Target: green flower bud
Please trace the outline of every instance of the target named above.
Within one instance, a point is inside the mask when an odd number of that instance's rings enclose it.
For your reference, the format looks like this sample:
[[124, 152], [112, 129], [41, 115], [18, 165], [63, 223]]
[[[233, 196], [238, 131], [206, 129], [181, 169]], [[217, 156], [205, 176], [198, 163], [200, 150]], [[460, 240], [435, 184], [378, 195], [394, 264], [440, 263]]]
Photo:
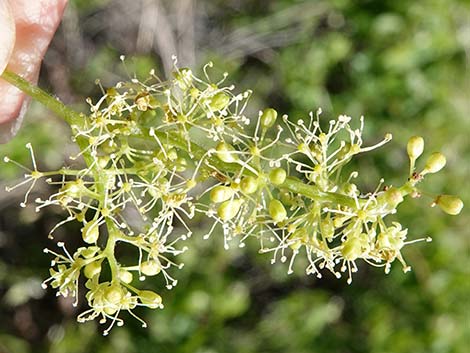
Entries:
[[233, 153], [235, 150], [231, 145], [224, 142], [220, 142], [216, 147], [216, 153], [219, 159], [227, 163], [232, 163], [238, 160], [238, 157]]
[[343, 243], [341, 248], [341, 252], [345, 260], [349, 261], [353, 261], [360, 257], [362, 254], [362, 248], [361, 241], [359, 238], [355, 237], [348, 237], [348, 239]]
[[224, 221], [227, 221], [235, 217], [240, 209], [241, 205], [243, 204], [243, 200], [239, 199], [235, 199], [237, 200], [231, 200], [223, 202], [219, 207], [217, 211], [218, 216]]
[[118, 276], [121, 281], [128, 284], [132, 282], [133, 278], [133, 277], [132, 273], [128, 271], [123, 269], [119, 269]]
[[394, 187], [392, 187], [387, 190], [379, 195], [378, 200], [379, 203], [385, 203], [388, 209], [395, 209], [404, 199], [400, 190]]
[[125, 295], [125, 290], [121, 286], [116, 284], [112, 284], [104, 290], [104, 299], [109, 303], [113, 305], [119, 305], [121, 301]]
[[100, 274], [101, 270], [101, 261], [93, 261], [85, 266], [84, 269], [84, 275], [88, 278], [90, 279], [99, 274]]
[[160, 307], [162, 303], [162, 299], [161, 296], [156, 293], [152, 291], [147, 290], [143, 290], [139, 292], [139, 297], [141, 302], [148, 307], [154, 309]]
[[235, 190], [230, 187], [222, 186], [216, 186], [211, 190], [210, 195], [210, 200], [215, 203], [218, 203], [223, 202], [228, 200], [234, 195], [234, 191]]
[[215, 95], [212, 98], [209, 104], [210, 107], [214, 110], [220, 111], [225, 109], [228, 105], [230, 102], [230, 98], [227, 94], [223, 92], [220, 92]]
[[407, 146], [407, 152], [410, 159], [414, 161], [415, 160], [422, 155], [422, 154], [424, 150], [424, 140], [422, 137], [418, 136], [412, 136], [409, 140]]
[[394, 225], [383, 230], [377, 237], [377, 241], [376, 245], [379, 250], [386, 251], [391, 251], [395, 252], [399, 251], [405, 244], [404, 240], [406, 239], [407, 229], [402, 230], [402, 226], [398, 223], [394, 222]]
[[140, 269], [141, 273], [147, 276], [154, 276], [161, 272], [162, 267], [159, 261], [155, 260], [148, 260], [150, 261], [145, 261], [140, 264]]
[[420, 174], [424, 175], [428, 173], [435, 173], [441, 170], [446, 164], [446, 159], [444, 155], [442, 153], [438, 152], [433, 152], [427, 161], [424, 170]]
[[117, 312], [117, 308], [107, 307], [105, 307], [104, 310], [104, 312], [108, 315], [112, 316], [113, 315]]
[[60, 190], [65, 193], [66, 193], [66, 195], [70, 197], [77, 198], [81, 196], [86, 189], [85, 187], [82, 179], [76, 179], [78, 180], [67, 182], [66, 185]]
[[255, 192], [258, 188], [258, 180], [255, 178], [251, 176], [247, 176], [242, 179], [240, 183], [240, 188], [243, 193], [247, 194], [251, 194]]
[[279, 223], [283, 221], [287, 218], [287, 213], [282, 203], [278, 200], [274, 199], [273, 201], [272, 199], [269, 205], [269, 213], [275, 223]]
[[271, 183], [275, 185], [279, 185], [283, 183], [286, 179], [287, 174], [285, 170], [281, 168], [276, 168], [272, 170], [271, 170], [269, 174], [269, 179]]
[[461, 211], [464, 205], [462, 200], [459, 198], [455, 196], [451, 195], [439, 195], [434, 202], [436, 204], [446, 213], [450, 215], [458, 215]]
[[99, 235], [99, 226], [97, 222], [95, 221], [91, 221], [86, 224], [82, 229], [82, 237], [85, 242], [89, 244], [93, 244], [94, 242], [95, 244], [98, 239]]
[[266, 108], [262, 113], [260, 118], [261, 120], [261, 126], [264, 128], [268, 128], [272, 127], [275, 123], [278, 115], [277, 111], [271, 108]]

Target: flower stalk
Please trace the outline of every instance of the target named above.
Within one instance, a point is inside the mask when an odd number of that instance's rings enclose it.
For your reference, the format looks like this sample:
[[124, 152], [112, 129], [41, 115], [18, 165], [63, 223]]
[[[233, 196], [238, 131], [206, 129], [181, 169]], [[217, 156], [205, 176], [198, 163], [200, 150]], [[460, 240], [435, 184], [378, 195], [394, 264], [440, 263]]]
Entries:
[[[297, 256], [304, 254], [309, 261], [305, 273], [320, 276], [327, 269], [340, 279], [345, 274], [350, 284], [359, 260], [383, 268], [387, 274], [395, 260], [401, 263], [405, 273], [410, 270], [401, 253], [403, 246], [429, 238], [407, 241], [407, 231], [397, 221], [388, 226], [383, 219], [394, 213], [407, 196], [421, 196], [420, 184], [426, 175], [438, 172], [445, 164], [445, 157], [439, 153], [432, 153], [421, 172], [415, 172], [416, 162], [424, 150], [424, 139], [413, 136], [407, 146], [410, 163], [409, 176], [402, 186], [385, 185], [382, 179], [374, 191], [361, 192], [354, 182], [359, 172], [344, 175], [343, 168], [357, 155], [380, 147], [392, 139], [390, 133], [373, 146], [364, 146], [362, 135], [365, 120], [359, 118], [359, 128], [354, 128], [351, 117], [342, 115], [333, 120], [325, 121], [320, 110], [306, 119], [293, 122], [270, 107], [261, 112], [252, 120], [243, 114], [252, 91], [234, 93], [234, 87], [223, 85], [226, 75], [216, 83], [209, 76], [210, 63], [203, 68], [205, 80], [195, 76], [191, 70], [178, 68], [175, 61], [174, 77], [163, 82], [151, 70], [148, 80], [121, 82], [106, 90], [98, 101], [87, 100], [91, 111], [87, 114], [77, 113], [53, 97], [11, 72], [5, 72], [2, 77], [53, 111], [70, 125], [73, 139], [80, 147], [80, 153], [72, 158], [84, 157], [85, 166], [80, 169], [63, 168], [54, 172], [38, 171], [30, 148], [34, 169], [18, 165], [27, 170], [26, 180], [10, 189], [30, 183], [24, 204], [32, 187], [40, 178], [53, 185], [52, 175], [61, 175], [60, 189], [46, 200], [37, 200], [37, 210], [50, 205], [61, 206], [69, 215], [52, 230], [72, 220], [83, 224], [82, 237], [86, 245], [70, 255], [61, 242], [62, 254], [47, 250], [56, 257], [51, 264], [51, 277], [45, 281], [65, 296], [76, 296], [80, 274], [86, 277], [87, 301], [90, 308], [77, 318], [81, 322], [101, 317], [100, 322], [112, 321], [105, 334], [116, 324], [123, 325], [119, 315], [123, 309], [135, 317], [134, 307], [163, 308], [160, 294], [141, 288], [147, 277], [163, 276], [168, 290], [178, 283], [171, 273], [173, 268], [180, 268], [184, 265], [177, 262], [178, 255], [187, 250], [185, 240], [192, 235], [191, 219], [199, 213], [214, 221], [204, 239], [221, 230], [226, 250], [233, 244], [243, 248], [248, 237], [259, 239], [261, 253], [271, 253], [271, 263], [289, 261], [288, 273], [293, 273]], [[434, 202], [445, 212], [454, 215], [460, 213], [464, 203], [454, 195], [437, 195]], [[134, 246], [140, 254], [133, 265], [121, 264], [115, 250], [123, 243]], [[111, 269], [109, 278], [102, 274], [105, 264]]]

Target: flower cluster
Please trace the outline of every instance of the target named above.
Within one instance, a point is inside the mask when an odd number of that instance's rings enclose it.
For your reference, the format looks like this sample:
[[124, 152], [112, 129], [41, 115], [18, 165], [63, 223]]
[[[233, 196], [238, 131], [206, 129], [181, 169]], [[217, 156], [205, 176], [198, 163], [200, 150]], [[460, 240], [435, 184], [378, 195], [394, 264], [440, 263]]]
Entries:
[[[363, 146], [362, 134], [364, 123], [362, 116], [357, 130], [350, 126], [351, 118], [343, 115], [326, 123], [326, 128], [321, 128], [321, 109], [315, 116], [311, 113], [307, 123], [302, 119], [294, 123], [284, 116], [283, 120], [287, 133], [285, 137], [282, 128], [278, 126], [275, 138], [267, 139], [265, 131], [274, 125], [277, 115], [273, 109], [267, 109], [259, 115], [254, 138], [244, 139], [239, 137], [233, 146], [225, 143], [217, 145], [214, 153], [224, 162], [241, 165], [240, 170], [236, 172], [218, 171], [224, 177], [211, 191], [212, 205], [208, 214], [222, 224], [227, 245], [234, 238], [239, 238], [239, 245], [243, 247], [245, 239], [252, 235], [260, 239], [260, 253], [272, 253], [272, 264], [278, 260], [285, 263], [290, 257], [288, 273], [292, 273], [295, 257], [303, 251], [308, 259], [307, 274], [313, 274], [320, 278], [322, 269], [326, 268], [339, 278], [347, 271], [348, 283], [352, 283], [352, 273], [357, 271], [356, 261], [360, 259], [374, 266], [383, 267], [388, 274], [391, 264], [396, 258], [400, 261], [405, 272], [410, 270], [401, 253], [403, 246], [422, 240], [431, 241], [430, 237], [406, 241], [407, 231], [397, 221], [388, 226], [383, 219], [394, 212], [406, 196], [417, 197], [422, 194], [416, 185], [429, 173], [436, 173], [445, 166], [445, 157], [440, 153], [432, 153], [423, 170], [417, 174], [414, 170], [415, 162], [424, 150], [424, 140], [420, 137], [412, 137], [409, 142], [410, 176], [403, 186], [383, 186], [385, 180], [381, 180], [375, 191], [363, 193], [354, 182], [359, 173], [355, 171], [343, 177], [342, 169], [355, 155], [373, 150], [391, 140], [392, 136], [388, 133], [383, 140], [372, 146]], [[433, 201], [449, 214], [459, 214], [463, 204], [458, 197], [447, 195], [439, 195]]]
[[[64, 223], [76, 221], [82, 224], [81, 235], [85, 245], [70, 255], [63, 242], [59, 242], [60, 252], [44, 250], [53, 256], [49, 278], [43, 283], [57, 289], [58, 295], [78, 297], [80, 278], [85, 277], [86, 300], [90, 308], [78, 316], [80, 322], [100, 318], [100, 323], [111, 322], [105, 333], [115, 324], [122, 325], [121, 311], [126, 311], [146, 324], [131, 311], [138, 306], [163, 308], [161, 295], [141, 287], [146, 278], [161, 275], [170, 290], [176, 283], [170, 268], [182, 268], [177, 256], [188, 249], [183, 242], [193, 234], [189, 222], [197, 212], [215, 220], [204, 238], [208, 238], [221, 228], [227, 250], [234, 241], [242, 248], [249, 236], [259, 239], [261, 253], [272, 253], [272, 262], [290, 260], [288, 271], [292, 272], [295, 258], [303, 252], [309, 262], [305, 272], [320, 277], [323, 268], [339, 277], [347, 271], [349, 284], [360, 259], [374, 266], [384, 266], [386, 273], [395, 259], [402, 263], [405, 272], [410, 269], [401, 253], [403, 246], [423, 239], [407, 240], [407, 230], [399, 223], [387, 224], [383, 218], [394, 213], [406, 196], [417, 197], [421, 195], [418, 185], [427, 174], [438, 172], [445, 164], [445, 157], [439, 153], [431, 154], [421, 172], [415, 172], [415, 162], [424, 150], [423, 138], [415, 136], [410, 139], [407, 149], [410, 160], [410, 175], [402, 186], [385, 186], [382, 179], [375, 191], [361, 192], [354, 182], [358, 172], [344, 174], [345, 167], [355, 155], [373, 150], [391, 140], [390, 134], [373, 146], [363, 146], [363, 117], [359, 121], [359, 128], [354, 128], [352, 119], [345, 115], [324, 123], [320, 110], [307, 119], [294, 122], [270, 108], [261, 112], [252, 124], [244, 112], [251, 90], [235, 95], [233, 86], [225, 86], [226, 73], [216, 83], [209, 77], [210, 63], [203, 68], [205, 79], [197, 78], [190, 69], [176, 67], [172, 79], [163, 82], [151, 71], [147, 80], [133, 79], [103, 91], [103, 97], [94, 103], [89, 98], [90, 112], [72, 123], [73, 140], [80, 146], [80, 153], [70, 159], [84, 158], [85, 166], [80, 169], [63, 168], [57, 171], [46, 172], [38, 170], [31, 145], [27, 145], [32, 157], [33, 170], [5, 158], [5, 162], [14, 163], [27, 171], [25, 180], [8, 190], [30, 184], [22, 206], [26, 205], [31, 190], [40, 178], [59, 189], [46, 200], [36, 199], [36, 210], [53, 205], [63, 208], [69, 215], [51, 230], [50, 237]], [[464, 205], [456, 196], [438, 195], [433, 202], [449, 214], [458, 214]], [[117, 257], [116, 250], [122, 243], [135, 248], [138, 255], [131, 264]]]

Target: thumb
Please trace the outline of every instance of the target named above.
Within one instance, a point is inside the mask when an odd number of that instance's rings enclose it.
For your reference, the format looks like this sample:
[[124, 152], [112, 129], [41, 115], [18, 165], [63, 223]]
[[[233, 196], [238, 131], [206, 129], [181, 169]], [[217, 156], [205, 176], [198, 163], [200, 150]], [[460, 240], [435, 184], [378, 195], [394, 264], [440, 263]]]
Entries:
[[9, 5], [8, 0], [0, 0], [0, 61], [0, 74], [2, 74], [8, 63], [14, 47], [15, 41], [15, 24], [11, 9]]

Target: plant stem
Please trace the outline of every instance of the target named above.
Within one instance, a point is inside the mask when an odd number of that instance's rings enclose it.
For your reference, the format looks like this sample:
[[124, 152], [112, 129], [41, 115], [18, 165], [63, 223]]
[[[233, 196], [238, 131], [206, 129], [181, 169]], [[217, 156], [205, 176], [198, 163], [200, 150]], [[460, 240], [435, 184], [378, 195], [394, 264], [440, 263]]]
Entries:
[[[284, 183], [283, 183], [277, 187], [283, 188], [297, 194], [301, 194], [310, 198], [313, 200], [319, 200], [328, 201], [341, 204], [353, 208], [356, 206], [354, 198], [338, 193], [324, 192], [320, 190], [314, 185], [306, 184], [301, 180], [294, 177], [287, 177]], [[208, 158], [209, 164], [223, 171], [238, 173], [241, 168], [239, 164], [235, 163], [226, 163], [214, 156], [205, 157]], [[166, 134], [163, 132], [154, 131], [155, 135], [162, 140], [166, 140], [175, 146], [184, 150], [187, 150], [188, 146], [188, 142], [172, 134]], [[203, 148], [193, 142], [189, 142], [192, 154], [193, 154], [196, 160], [200, 160], [206, 155], [207, 151]], [[249, 170], [245, 169], [244, 174], [252, 174]]]
[[[5, 70], [0, 77], [16, 87], [55, 113], [64, 120], [71, 126], [76, 125], [80, 126], [84, 119], [84, 115], [73, 110], [45, 91], [34, 85], [20, 76], [13, 72]], [[88, 143], [84, 137], [78, 137], [76, 141], [82, 151], [86, 148]], [[83, 155], [84, 160], [88, 166], [94, 161], [90, 154], [85, 152]]]
[[5, 70], [1, 77], [3, 79], [27, 94], [35, 100], [39, 102], [65, 120], [69, 125], [78, 124], [83, 120], [83, 114], [76, 112], [43, 90], [29, 82], [20, 76], [10, 71]]

